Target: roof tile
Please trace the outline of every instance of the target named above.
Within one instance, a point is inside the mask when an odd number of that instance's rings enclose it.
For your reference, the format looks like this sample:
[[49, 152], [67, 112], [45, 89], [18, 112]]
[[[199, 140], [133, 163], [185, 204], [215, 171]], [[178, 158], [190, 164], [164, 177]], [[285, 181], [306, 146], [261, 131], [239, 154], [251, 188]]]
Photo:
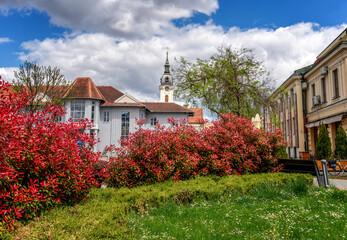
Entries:
[[[98, 99], [103, 101], [107, 101], [106, 100], [95, 85], [91, 78], [87, 77], [81, 77], [75, 79], [67, 93], [64, 95], [70, 94], [75, 98], [87, 98]], [[71, 93], [72, 90], [72, 95]]]
[[106, 105], [114, 106], [113, 104], [115, 100], [119, 98], [124, 95], [123, 93], [111, 86], [97, 86], [97, 88], [101, 93], [104, 97], [106, 101], [103, 105], [103, 106]]
[[180, 105], [175, 103], [157, 102], [141, 102], [152, 112], [176, 112], [188, 113], [192, 115], [192, 116], [194, 115], [194, 111], [191, 110]]
[[203, 109], [201, 108], [189, 108], [190, 111], [191, 109], [194, 113], [194, 116], [189, 117], [188, 119], [188, 123], [191, 124], [200, 124], [203, 119]]

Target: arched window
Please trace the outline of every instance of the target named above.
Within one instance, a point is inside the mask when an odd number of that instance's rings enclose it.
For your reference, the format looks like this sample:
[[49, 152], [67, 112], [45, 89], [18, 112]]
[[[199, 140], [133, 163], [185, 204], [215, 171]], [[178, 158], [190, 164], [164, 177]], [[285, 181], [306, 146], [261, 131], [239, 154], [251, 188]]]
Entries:
[[165, 102], [169, 102], [169, 96], [167, 95], [165, 95]]

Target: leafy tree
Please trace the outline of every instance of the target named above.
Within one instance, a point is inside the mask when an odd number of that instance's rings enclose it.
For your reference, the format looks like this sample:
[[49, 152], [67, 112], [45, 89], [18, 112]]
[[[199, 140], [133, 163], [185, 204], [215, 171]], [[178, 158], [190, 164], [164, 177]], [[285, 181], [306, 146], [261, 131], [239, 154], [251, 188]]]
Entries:
[[28, 93], [31, 96], [27, 105], [26, 109], [31, 112], [35, 112], [36, 110], [41, 109], [48, 103], [52, 105], [58, 105], [62, 106], [68, 98], [67, 97], [63, 98], [63, 95], [69, 86], [70, 84], [65, 79], [57, 67], [53, 68], [39, 65], [31, 62], [25, 61], [24, 65], [20, 65], [19, 71], [14, 72], [15, 79], [13, 81], [13, 88], [17, 94], [18, 94], [24, 91]]
[[197, 59], [196, 62], [189, 62], [182, 57], [179, 62], [179, 66], [173, 70], [176, 81], [175, 80], [176, 87], [175, 96], [180, 99], [184, 99], [186, 102], [196, 106], [201, 105], [209, 109], [213, 113], [219, 115], [226, 113], [232, 113], [239, 116], [250, 118], [260, 112], [261, 108], [270, 102], [269, 96], [272, 90], [272, 80], [267, 73], [260, 62], [255, 59], [253, 50], [244, 48], [238, 50], [234, 50], [229, 46], [224, 46], [218, 47], [218, 53], [212, 56], [207, 60]]
[[335, 151], [335, 155], [340, 158], [343, 159], [347, 159], [347, 137], [346, 133], [343, 128], [341, 124], [338, 128], [337, 133], [335, 140], [335, 144], [336, 146]]
[[322, 124], [319, 132], [317, 145], [316, 148], [316, 155], [318, 159], [324, 159], [329, 160], [332, 154], [331, 143], [331, 141], [327, 130], [324, 124]]

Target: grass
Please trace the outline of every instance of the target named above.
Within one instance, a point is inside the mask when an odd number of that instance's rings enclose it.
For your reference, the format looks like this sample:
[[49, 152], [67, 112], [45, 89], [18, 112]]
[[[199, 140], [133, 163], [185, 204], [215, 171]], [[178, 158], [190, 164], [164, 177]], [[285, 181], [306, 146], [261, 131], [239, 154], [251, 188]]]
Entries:
[[[25, 223], [21, 222], [16, 231], [10, 234], [9, 239], [138, 239], [147, 236], [155, 236], [164, 232], [158, 233], [144, 227], [150, 219], [161, 222], [162, 217], [157, 218], [155, 214], [164, 213], [163, 209], [172, 209], [167, 211], [169, 215], [164, 217], [168, 222], [172, 221], [178, 224], [178, 220], [196, 222], [196, 231], [201, 231], [202, 222], [210, 218], [206, 211], [215, 212], [225, 221], [212, 224], [210, 230], [214, 229], [219, 234], [226, 234], [225, 227], [237, 231], [243, 231], [241, 227], [237, 229], [232, 217], [225, 218], [226, 214], [234, 217], [238, 216], [238, 222], [246, 224], [250, 218], [255, 219], [260, 215], [267, 216], [271, 213], [279, 213], [292, 205], [297, 206], [291, 210], [296, 211], [312, 203], [313, 209], [308, 208], [310, 212], [320, 207], [323, 216], [329, 220], [338, 218], [333, 214], [337, 213], [346, 219], [346, 213], [337, 209], [346, 204], [346, 192], [319, 190], [311, 190], [313, 180], [311, 175], [275, 173], [239, 176], [215, 177], [200, 177], [192, 180], [181, 182], [166, 182], [153, 185], [137, 187], [132, 189], [125, 188], [117, 189], [110, 188], [102, 189], [93, 189], [89, 195], [88, 200], [72, 206], [61, 206], [45, 213], [40, 217]], [[249, 224], [249, 228], [253, 227], [259, 232], [262, 225], [265, 232], [272, 225], [275, 218], [259, 219], [264, 225]], [[176, 211], [186, 213], [175, 221], [169, 217], [178, 215]], [[336, 199], [331, 202], [325, 202], [324, 196], [329, 199]], [[275, 208], [276, 204], [270, 201], [283, 202]], [[214, 210], [207, 210], [207, 206], [213, 206]], [[207, 219], [199, 221], [205, 214]], [[189, 210], [201, 209], [195, 213]], [[325, 207], [321, 204], [333, 204]], [[288, 219], [296, 221], [294, 217]], [[269, 212], [260, 212], [261, 209]], [[202, 237], [198, 239], [210, 239]], [[184, 218], [185, 214], [190, 217]], [[239, 213], [233, 211], [238, 209]], [[154, 224], [148, 222], [149, 226]], [[168, 227], [163, 225], [164, 229]], [[140, 231], [144, 231], [145, 235]]]
[[282, 189], [266, 184], [258, 187], [249, 194], [238, 195], [234, 194], [220, 198], [216, 201], [203, 201], [187, 205], [180, 205], [170, 202], [156, 209], [151, 210], [147, 215], [133, 213], [129, 221], [129, 225], [133, 226], [134, 235], [135, 239], [261, 239], [346, 239], [346, 203], [347, 197], [346, 193], [335, 188], [331, 190], [319, 189], [308, 189], [299, 183], [292, 188]]

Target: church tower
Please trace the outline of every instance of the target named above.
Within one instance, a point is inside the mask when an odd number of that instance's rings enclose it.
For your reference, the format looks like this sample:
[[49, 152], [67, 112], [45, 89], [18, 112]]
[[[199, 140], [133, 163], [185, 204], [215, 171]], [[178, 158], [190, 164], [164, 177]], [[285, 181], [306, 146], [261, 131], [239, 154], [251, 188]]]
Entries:
[[159, 88], [160, 94], [160, 102], [173, 102], [173, 92], [174, 94], [173, 80], [172, 76], [170, 72], [170, 66], [168, 58], [168, 49], [166, 52], [166, 61], [164, 66], [165, 68], [164, 74], [162, 76], [160, 80], [160, 84]]

